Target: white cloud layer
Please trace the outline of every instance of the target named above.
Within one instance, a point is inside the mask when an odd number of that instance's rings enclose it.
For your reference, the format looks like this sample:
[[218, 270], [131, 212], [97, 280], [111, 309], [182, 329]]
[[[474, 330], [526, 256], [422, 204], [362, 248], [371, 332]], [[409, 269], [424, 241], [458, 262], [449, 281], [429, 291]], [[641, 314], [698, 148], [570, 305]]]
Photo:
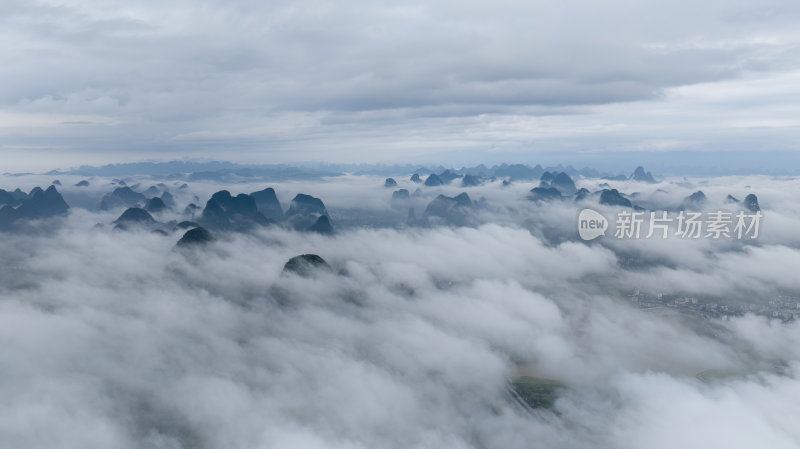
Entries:
[[[0, 239], [0, 320], [0, 398], [0, 446], [19, 448], [195, 448], [236, 447], [361, 448], [608, 447], [612, 448], [675, 447], [787, 448], [800, 446], [800, 433], [795, 422], [800, 402], [797, 361], [800, 357], [800, 327], [752, 316], [713, 322], [634, 308], [624, 297], [633, 289], [715, 295], [735, 301], [743, 291], [763, 302], [777, 293], [800, 290], [792, 270], [800, 259], [800, 242], [780, 239], [764, 228], [764, 243], [713, 247], [702, 241], [660, 246], [654, 241], [590, 244], [539, 238], [536, 229], [574, 225], [575, 205], [539, 206], [516, 200], [515, 185], [504, 196], [487, 185], [469, 193], [491, 197], [498, 220], [464, 228], [346, 229], [327, 237], [269, 228], [252, 234], [221, 234], [211, 246], [193, 253], [172, 250], [180, 233], [117, 232], [92, 226], [115, 218], [110, 214], [73, 210], [57, 232], [24, 234]], [[712, 202], [750, 182], [757, 187], [767, 217], [782, 216], [781, 226], [797, 229], [796, 180], [714, 179], [703, 187]], [[335, 183], [278, 184], [279, 194], [322, 191], [332, 214], [356, 203], [388, 202], [388, 190], [366, 188], [375, 178], [344, 178]], [[521, 373], [562, 380], [568, 387], [551, 411], [525, 412], [506, 393], [508, 380]], [[308, 279], [280, 273], [285, 260], [302, 253], [319, 253], [335, 270]], [[621, 259], [636, 250], [653, 263], [626, 268]], [[694, 376], [708, 370], [734, 374], [705, 383]], [[772, 365], [780, 359], [788, 364], [783, 375], [775, 374]], [[204, 198], [211, 186], [198, 185], [196, 193]], [[250, 191], [251, 186], [236, 186], [231, 191]], [[515, 213], [535, 220], [512, 220]]]

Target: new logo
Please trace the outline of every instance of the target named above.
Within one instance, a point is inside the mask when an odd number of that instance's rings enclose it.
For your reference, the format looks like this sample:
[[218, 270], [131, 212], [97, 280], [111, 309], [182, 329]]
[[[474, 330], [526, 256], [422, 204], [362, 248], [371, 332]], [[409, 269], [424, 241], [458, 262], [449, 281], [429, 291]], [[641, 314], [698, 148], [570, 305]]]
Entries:
[[604, 235], [609, 226], [608, 221], [603, 215], [591, 209], [584, 209], [579, 213], [578, 224], [578, 231], [580, 238], [587, 241], [592, 240], [600, 236]]

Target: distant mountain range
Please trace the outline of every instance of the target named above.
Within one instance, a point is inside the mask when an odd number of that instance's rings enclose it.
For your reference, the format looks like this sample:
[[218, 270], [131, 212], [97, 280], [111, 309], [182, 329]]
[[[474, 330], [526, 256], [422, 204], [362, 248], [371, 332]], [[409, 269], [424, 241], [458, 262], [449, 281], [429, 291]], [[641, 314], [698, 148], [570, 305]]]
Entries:
[[[622, 175], [599, 171], [592, 168], [577, 169], [571, 166], [555, 165], [546, 168], [540, 165], [508, 164], [504, 163], [488, 167], [482, 164], [476, 166], [457, 168], [438, 166], [412, 165], [326, 164], [304, 164], [244, 165], [226, 162], [193, 162], [171, 161], [112, 164], [101, 166], [84, 166], [67, 170], [54, 170], [44, 173], [52, 176], [67, 175], [119, 177], [141, 175], [157, 176], [169, 180], [232, 182], [251, 180], [278, 180], [317, 179], [348, 174], [361, 175], [389, 175], [393, 176], [411, 174], [424, 175], [439, 174], [428, 181], [428, 185], [445, 184], [457, 178], [468, 177], [463, 181], [467, 185], [475, 185], [477, 177], [500, 178], [514, 180], [538, 180], [545, 171], [559, 173], [564, 172], [571, 176], [600, 177], [616, 178]], [[9, 176], [25, 174], [5, 173]], [[444, 177], [440, 181], [435, 178]]]
[[[263, 227], [275, 227], [312, 234], [327, 235], [356, 226], [376, 227], [437, 226], [473, 226], [481, 224], [487, 214], [498, 210], [492, 201], [482, 196], [486, 191], [479, 186], [495, 186], [510, 197], [532, 202], [538, 210], [546, 210], [559, 202], [562, 206], [571, 203], [577, 208], [597, 204], [640, 211], [654, 210], [671, 211], [702, 211], [721, 198], [708, 198], [702, 190], [696, 190], [678, 202], [666, 202], [656, 194], [677, 185], [671, 181], [661, 182], [643, 167], [636, 167], [630, 174], [598, 177], [599, 173], [561, 167], [551, 171], [538, 165], [502, 164], [494, 167], [479, 166], [455, 170], [437, 167], [437, 171], [421, 169], [405, 178], [387, 178], [382, 184], [376, 179], [371, 191], [375, 194], [383, 195], [391, 209], [375, 208], [365, 215], [361, 209], [345, 208], [330, 212], [321, 198], [297, 192], [284, 210], [274, 188], [268, 187], [249, 193], [232, 194], [229, 190], [218, 190], [205, 201], [191, 191], [188, 183], [178, 180], [166, 183], [155, 180], [128, 185], [123, 179], [107, 179], [103, 189], [95, 192], [95, 200], [100, 203], [90, 210], [121, 213], [110, 225], [117, 231], [144, 230], [165, 235], [177, 232], [187, 233], [180, 246], [193, 246], [213, 240], [213, 233], [248, 232]], [[28, 194], [18, 188], [0, 191], [0, 231], [24, 231], [44, 220], [54, 224], [50, 229], [57, 229], [59, 220], [48, 220], [69, 215], [70, 205], [56, 188], [62, 183], [54, 179], [48, 188], [34, 187]], [[756, 193], [747, 193], [742, 201], [728, 193], [724, 203], [738, 210], [761, 211]], [[644, 187], [646, 184], [657, 184], [655, 193], [646, 197], [637, 191], [629, 193], [621, 189]], [[515, 188], [503, 189], [518, 182], [527, 187], [534, 185], [525, 195]], [[72, 190], [84, 190], [78, 182]], [[410, 187], [415, 191], [404, 188], [393, 189], [402, 185]], [[579, 173], [574, 179], [567, 171]], [[685, 189], [686, 185], [678, 183], [679, 188]]]
[[[190, 180], [215, 180], [229, 182], [237, 178], [310, 179], [344, 174], [392, 176], [415, 173], [423, 175], [442, 172], [448, 168], [455, 173], [486, 176], [492, 171], [496, 177], [514, 177], [525, 176], [538, 177], [526, 172], [535, 171], [537, 166], [549, 171], [564, 172], [572, 176], [580, 175], [588, 177], [614, 177], [619, 175], [619, 170], [629, 173], [637, 165], [648, 166], [662, 175], [675, 176], [699, 176], [708, 177], [730, 175], [763, 174], [774, 175], [799, 175], [800, 169], [796, 163], [798, 152], [759, 151], [749, 152], [698, 152], [684, 151], [656, 152], [636, 151], [638, 152], [534, 153], [526, 155], [520, 163], [506, 163], [469, 165], [455, 164], [448, 166], [423, 162], [400, 164], [342, 164], [322, 163], [244, 164], [222, 161], [176, 161], [124, 163], [95, 166], [84, 165], [76, 168], [50, 171], [49, 175], [71, 174], [85, 176], [120, 176], [149, 175]], [[10, 176], [30, 173], [4, 173]]]

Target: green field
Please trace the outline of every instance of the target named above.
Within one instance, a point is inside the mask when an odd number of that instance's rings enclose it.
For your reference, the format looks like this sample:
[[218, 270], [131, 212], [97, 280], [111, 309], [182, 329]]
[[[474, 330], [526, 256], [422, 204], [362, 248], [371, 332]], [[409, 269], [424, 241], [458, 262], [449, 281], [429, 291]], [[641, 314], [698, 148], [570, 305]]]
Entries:
[[563, 383], [555, 380], [528, 376], [523, 376], [515, 379], [512, 383], [512, 387], [525, 403], [533, 408], [552, 408], [559, 395], [566, 387]]

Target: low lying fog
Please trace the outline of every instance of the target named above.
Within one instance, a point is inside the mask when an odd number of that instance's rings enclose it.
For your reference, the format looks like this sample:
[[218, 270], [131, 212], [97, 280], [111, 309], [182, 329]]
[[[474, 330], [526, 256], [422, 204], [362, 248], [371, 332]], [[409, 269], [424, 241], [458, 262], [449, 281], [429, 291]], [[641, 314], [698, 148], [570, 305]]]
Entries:
[[[718, 298], [719, 303], [765, 302], [779, 295], [800, 296], [800, 181], [757, 177], [673, 180], [652, 184], [607, 181], [610, 186], [643, 201], [674, 207], [687, 195], [702, 189], [712, 206], [723, 207], [727, 195], [757, 194], [765, 216], [757, 240], [616, 240], [612, 233], [594, 242], [581, 242], [575, 233], [578, 210], [589, 206], [610, 216], [616, 209], [571, 201], [535, 204], [524, 197], [539, 182], [490, 183], [477, 187], [423, 187], [400, 178], [398, 188], [383, 188], [383, 178], [356, 176], [303, 182], [219, 184], [194, 182], [181, 192], [173, 181], [166, 181], [179, 206], [158, 220], [176, 219], [189, 201], [203, 206], [211, 193], [224, 188], [236, 194], [274, 187], [285, 210], [297, 192], [321, 197], [330, 212], [336, 234], [328, 236], [267, 227], [248, 233], [218, 233], [209, 247], [175, 250], [183, 230], [164, 235], [140, 231], [112, 231], [110, 224], [122, 211], [97, 211], [98, 199], [113, 188], [108, 179], [90, 178], [90, 187], [73, 187], [81, 178], [62, 175], [60, 191], [72, 208], [67, 218], [29, 233], [0, 234], [0, 446], [10, 448], [575, 448], [794, 448], [800, 446], [799, 324], [750, 314], [718, 321], [667, 310], [639, 308], [628, 299], [633, 291]], [[470, 226], [406, 226], [407, 209], [391, 208], [393, 189], [423, 190], [412, 203], [419, 214], [438, 193], [452, 196], [464, 191], [479, 204]], [[556, 380], [566, 385], [552, 408], [526, 409], [512, 399], [508, 385], [521, 374]], [[307, 278], [281, 272], [289, 257], [317, 253], [334, 268]], [[48, 187], [53, 176], [3, 177], [3, 189]], [[347, 218], [358, 211], [382, 214], [383, 227]], [[577, 186], [599, 191], [600, 180], [577, 180]], [[704, 381], [696, 375], [711, 371], [729, 374]], [[126, 179], [145, 188], [161, 180]]]

